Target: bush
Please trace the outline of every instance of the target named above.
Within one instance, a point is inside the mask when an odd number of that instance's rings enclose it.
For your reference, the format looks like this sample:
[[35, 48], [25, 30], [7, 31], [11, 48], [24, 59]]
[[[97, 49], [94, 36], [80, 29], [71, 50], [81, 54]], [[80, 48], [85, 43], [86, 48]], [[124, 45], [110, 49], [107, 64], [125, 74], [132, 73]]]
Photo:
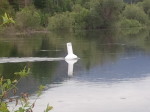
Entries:
[[73, 9], [73, 13], [72, 11], [71, 16], [74, 20], [74, 21], [73, 25], [74, 29], [86, 29], [87, 20], [89, 16], [89, 10], [85, 8], [84, 8], [80, 5], [78, 4], [74, 6]]
[[49, 22], [48, 27], [49, 30], [66, 30], [70, 31], [74, 29], [84, 29], [86, 28], [86, 24], [89, 13], [89, 10], [82, 7], [80, 6], [82, 5], [77, 4], [73, 7], [72, 11], [73, 10], [72, 12], [66, 12], [58, 14], [55, 15], [49, 18]]
[[34, 7], [26, 7], [19, 12], [17, 12], [16, 17], [16, 22], [17, 28], [22, 29], [34, 29], [39, 27], [40, 25], [41, 20], [39, 12], [37, 10], [36, 11]]
[[73, 21], [74, 21], [72, 17], [71, 17], [69, 12], [63, 12], [65, 13], [57, 14], [56, 14], [48, 19], [48, 23], [49, 21], [48, 25], [48, 29], [51, 30], [68, 30], [68, 31], [72, 30], [73, 26]]
[[121, 28], [128, 28], [137, 27], [141, 27], [142, 26], [139, 22], [139, 21], [131, 19], [126, 19], [126, 18], [122, 20], [119, 22]]
[[123, 12], [123, 17], [124, 15], [127, 19], [131, 19], [136, 20], [143, 24], [147, 24], [148, 22], [148, 14], [147, 16], [143, 9], [135, 5], [128, 5]]

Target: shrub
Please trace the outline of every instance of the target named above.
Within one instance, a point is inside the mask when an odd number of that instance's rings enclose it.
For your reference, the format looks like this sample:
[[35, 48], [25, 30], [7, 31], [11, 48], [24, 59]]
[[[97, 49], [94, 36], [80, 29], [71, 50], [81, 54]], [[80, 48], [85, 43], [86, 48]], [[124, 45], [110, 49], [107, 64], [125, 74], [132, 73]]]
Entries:
[[123, 16], [124, 16], [128, 19], [133, 19], [138, 21], [143, 24], [149, 23], [148, 22], [148, 17], [142, 8], [139, 7], [135, 5], [128, 5], [123, 12]]
[[119, 23], [121, 28], [128, 28], [137, 27], [141, 27], [142, 26], [139, 22], [139, 21], [131, 19], [126, 19], [126, 18], [122, 20], [121, 19], [120, 23]]
[[68, 31], [72, 30], [73, 26], [73, 17], [72, 19], [69, 12], [65, 12], [60, 14], [55, 14], [54, 16], [50, 17], [49, 16], [48, 23], [49, 21], [48, 25], [48, 29], [51, 30], [68, 30]]
[[74, 29], [85, 29], [86, 27], [87, 21], [89, 14], [89, 10], [85, 8], [84, 8], [80, 5], [78, 4], [74, 6], [73, 9], [73, 13], [72, 11], [71, 15], [74, 20], [74, 21], [73, 25]]
[[16, 24], [18, 28], [23, 29], [34, 29], [40, 26], [40, 24], [41, 20], [40, 15], [37, 10], [36, 11], [34, 7], [26, 7], [19, 12], [17, 12], [16, 17]]
[[[30, 101], [28, 93], [21, 93], [20, 97], [16, 97], [17, 89], [17, 87], [16, 86], [21, 78], [24, 77], [28, 76], [30, 72], [30, 69], [28, 69], [24, 68], [22, 71], [14, 73], [18, 79], [13, 80], [9, 79], [5, 79], [4, 77], [0, 75], [0, 112], [33, 112], [33, 109], [35, 105], [36, 101], [39, 97], [41, 95], [42, 91], [45, 87], [41, 85], [39, 88], [39, 90], [37, 92], [37, 97], [33, 103], [31, 102]], [[44, 112], [48, 112], [54, 107], [47, 105], [46, 110], [44, 110]], [[14, 105], [15, 106], [11, 105], [11, 107], [9, 107], [9, 103], [13, 103]]]

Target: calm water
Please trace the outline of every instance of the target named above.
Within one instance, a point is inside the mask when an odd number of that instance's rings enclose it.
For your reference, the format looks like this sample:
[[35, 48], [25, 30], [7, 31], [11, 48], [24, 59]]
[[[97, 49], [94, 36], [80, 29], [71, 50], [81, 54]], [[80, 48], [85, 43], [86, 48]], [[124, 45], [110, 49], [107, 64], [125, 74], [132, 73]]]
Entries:
[[[45, 85], [46, 89], [38, 100], [35, 107], [35, 112], [42, 112], [45, 108], [48, 103], [54, 107], [53, 112], [123, 112], [149, 112], [150, 108], [149, 103], [150, 105], [150, 32], [146, 30], [139, 31], [135, 30], [133, 34], [131, 34], [131, 30], [127, 30], [118, 32], [118, 31], [103, 30], [101, 31], [94, 31], [71, 33], [60, 33], [39, 34], [12, 36], [0, 36], [0, 74], [2, 74], [7, 78], [14, 78], [13, 73], [22, 69], [26, 66], [31, 68], [31, 75], [28, 77], [21, 80], [18, 86], [19, 89], [18, 92], [27, 92], [31, 94], [31, 100], [34, 100], [37, 89], [40, 84]], [[66, 44], [68, 42], [72, 42], [73, 46], [74, 52], [81, 59], [74, 61], [66, 62], [63, 58], [67, 55]], [[51, 60], [51, 58], [62, 58], [59, 60]]]

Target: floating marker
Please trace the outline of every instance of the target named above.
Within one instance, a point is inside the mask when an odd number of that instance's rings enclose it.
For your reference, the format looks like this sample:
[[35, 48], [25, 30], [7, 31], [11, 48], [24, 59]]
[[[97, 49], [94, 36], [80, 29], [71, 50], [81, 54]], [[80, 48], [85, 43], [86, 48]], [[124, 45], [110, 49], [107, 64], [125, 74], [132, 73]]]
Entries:
[[67, 50], [68, 54], [65, 58], [65, 60], [80, 59], [74, 54], [73, 55], [72, 43], [70, 42], [68, 43], [67, 44]]

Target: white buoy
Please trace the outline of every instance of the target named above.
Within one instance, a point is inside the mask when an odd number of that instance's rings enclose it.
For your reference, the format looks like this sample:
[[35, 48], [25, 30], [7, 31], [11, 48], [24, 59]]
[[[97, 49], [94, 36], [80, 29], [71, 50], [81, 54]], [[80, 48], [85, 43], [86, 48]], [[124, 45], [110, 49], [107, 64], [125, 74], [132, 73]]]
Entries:
[[67, 48], [68, 54], [65, 58], [65, 60], [68, 60], [79, 59], [74, 53], [73, 55], [72, 43], [70, 42], [68, 43], [67, 44]]

